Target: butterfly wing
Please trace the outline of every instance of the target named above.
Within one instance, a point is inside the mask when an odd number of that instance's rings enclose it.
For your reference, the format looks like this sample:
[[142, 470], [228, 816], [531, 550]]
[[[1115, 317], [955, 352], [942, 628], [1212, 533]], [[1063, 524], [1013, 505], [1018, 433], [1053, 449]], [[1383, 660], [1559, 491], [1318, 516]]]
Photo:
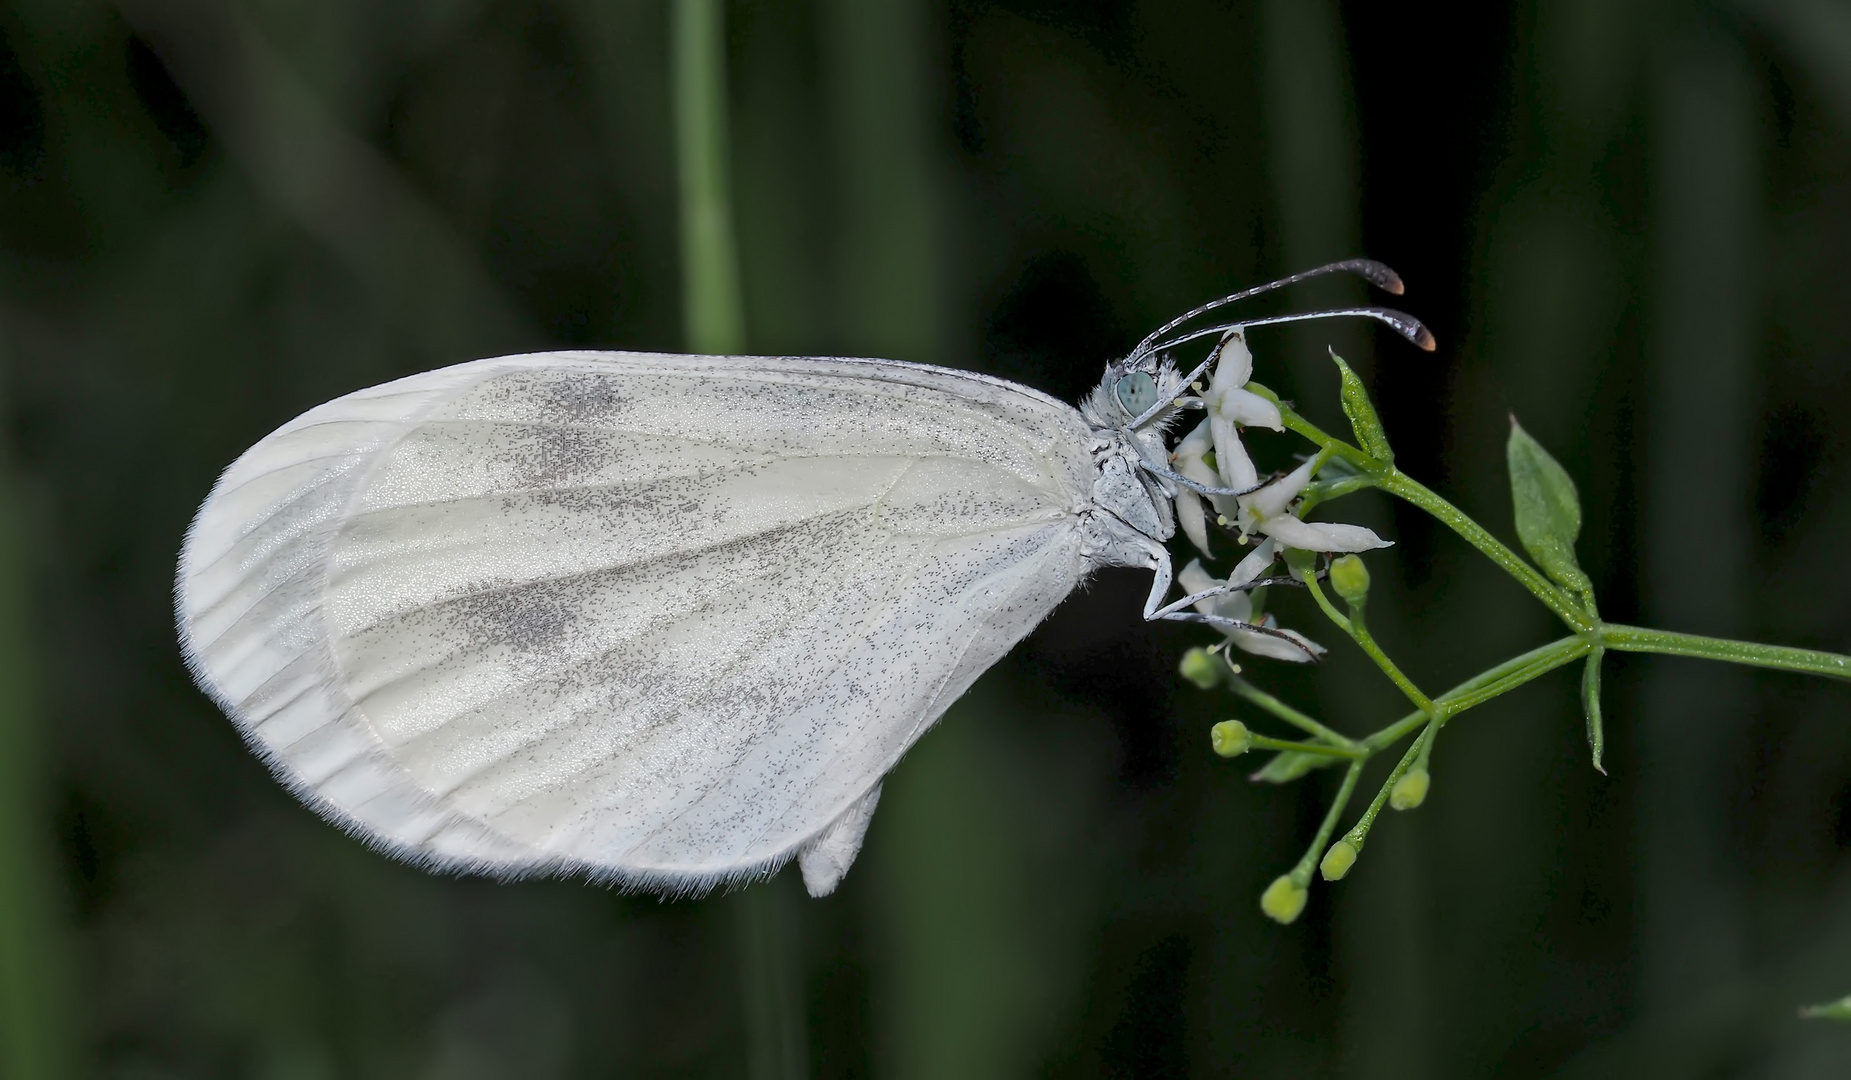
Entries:
[[655, 892], [694, 892], [770, 870], [815, 842], [833, 846], [817, 863], [845, 869], [882, 775], [971, 682], [1039, 622], [1083, 576], [1076, 516], [1091, 482], [1087, 427], [1073, 408], [1018, 386], [966, 373], [879, 361], [550, 353], [475, 362], [395, 381], [315, 408], [258, 443], [225, 473], [197, 515], [182, 557], [177, 593], [180, 632], [195, 673], [287, 783], [323, 814], [399, 855], [436, 866], [503, 874], [577, 870]]

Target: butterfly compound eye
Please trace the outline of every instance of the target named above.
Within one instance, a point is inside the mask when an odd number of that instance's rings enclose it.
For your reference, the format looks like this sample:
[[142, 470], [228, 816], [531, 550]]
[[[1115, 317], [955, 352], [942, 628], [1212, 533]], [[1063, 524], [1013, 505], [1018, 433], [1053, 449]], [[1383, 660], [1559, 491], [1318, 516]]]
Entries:
[[1119, 379], [1114, 386], [1114, 393], [1119, 403], [1134, 417], [1140, 416], [1156, 403], [1157, 394], [1156, 383], [1150, 374], [1142, 372], [1132, 372]]

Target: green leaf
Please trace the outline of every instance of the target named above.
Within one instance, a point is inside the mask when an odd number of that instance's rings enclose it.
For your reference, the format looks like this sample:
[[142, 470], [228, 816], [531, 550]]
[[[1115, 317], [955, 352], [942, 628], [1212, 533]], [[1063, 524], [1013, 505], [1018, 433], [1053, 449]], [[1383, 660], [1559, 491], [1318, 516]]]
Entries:
[[1317, 769], [1348, 763], [1348, 759], [1327, 754], [1317, 754], [1298, 751], [1284, 751], [1277, 754], [1262, 768], [1250, 776], [1250, 780], [1278, 784], [1284, 784], [1298, 779]]
[[1581, 597], [1586, 608], [1593, 612], [1592, 583], [1579, 566], [1575, 554], [1575, 543], [1581, 527], [1581, 513], [1576, 486], [1561, 465], [1519, 425], [1513, 414], [1507, 452], [1516, 527], [1521, 543], [1538, 565], [1553, 581]]
[[1800, 1010], [1800, 1016], [1805, 1019], [1827, 1019], [1839, 1021], [1851, 1020], [1851, 995], [1836, 1001], [1805, 1007]]
[[1385, 463], [1392, 463], [1394, 455], [1375, 409], [1361, 380], [1340, 356], [1331, 349], [1330, 356], [1339, 368], [1341, 380], [1341, 404], [1362, 449], [1373, 457]]
[[1604, 747], [1604, 733], [1601, 709], [1601, 667], [1605, 651], [1605, 647], [1597, 646], [1591, 650], [1585, 664], [1582, 682], [1582, 698], [1593, 767], [1604, 775], [1606, 771], [1602, 763]]

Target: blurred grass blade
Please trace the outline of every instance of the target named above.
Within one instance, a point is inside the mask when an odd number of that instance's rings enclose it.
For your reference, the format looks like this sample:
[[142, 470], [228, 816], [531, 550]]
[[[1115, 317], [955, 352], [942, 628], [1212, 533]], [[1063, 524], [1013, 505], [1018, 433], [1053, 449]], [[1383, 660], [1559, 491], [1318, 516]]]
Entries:
[[[737, 354], [744, 346], [744, 324], [728, 182], [724, 21], [720, 0], [675, 0], [671, 30], [671, 55], [681, 203], [685, 336], [689, 349], [710, 354]], [[740, 980], [748, 1038], [748, 1075], [754, 1080], [793, 1080], [808, 1075], [798, 923], [802, 913], [783, 895], [789, 876], [749, 886], [733, 902]]]
[[450, 363], [532, 343], [526, 321], [465, 241], [389, 158], [343, 125], [237, 4], [167, 4], [159, 0], [122, 0], [117, 10], [136, 31], [159, 46], [160, 57], [189, 101], [266, 200], [322, 244], [352, 274], [398, 342], [414, 350], [422, 363]]
[[1800, 1016], [1805, 1019], [1827, 1019], [1839, 1021], [1851, 1021], [1851, 995], [1835, 1001], [1804, 1007], [1800, 1011]]
[[688, 348], [699, 353], [736, 354], [744, 344], [743, 316], [728, 178], [724, 20], [720, 0], [676, 0], [673, 12], [672, 64], [681, 211], [685, 327]]
[[747, 1076], [753, 1080], [796, 1080], [809, 1075], [800, 949], [801, 906], [808, 899], [796, 894], [794, 874], [783, 874], [752, 886], [731, 899], [739, 954], [739, 979], [749, 1040]]
[[1837, 113], [1840, 123], [1851, 127], [1851, 7], [1838, 0], [1747, 0], [1741, 6], [1757, 17], [1773, 37], [1823, 91], [1821, 98]]
[[51, 1080], [72, 1075], [64, 928], [58, 910], [43, 802], [45, 766], [31, 672], [21, 513], [10, 462], [0, 456], [0, 1075], [13, 1080]]

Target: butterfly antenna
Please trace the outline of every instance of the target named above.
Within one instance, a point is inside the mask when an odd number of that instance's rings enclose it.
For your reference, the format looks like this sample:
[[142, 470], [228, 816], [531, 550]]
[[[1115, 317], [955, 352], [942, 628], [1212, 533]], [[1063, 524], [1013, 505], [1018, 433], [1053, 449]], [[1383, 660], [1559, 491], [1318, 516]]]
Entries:
[[1151, 333], [1132, 350], [1130, 357], [1136, 358], [1150, 351], [1157, 340], [1191, 320], [1213, 310], [1271, 291], [1310, 279], [1334, 273], [1349, 273], [1361, 277], [1372, 285], [1393, 295], [1401, 295], [1404, 291], [1403, 282], [1395, 272], [1384, 264], [1368, 259], [1357, 258], [1338, 261], [1231, 294], [1198, 306], [1171, 320]]
[[1362, 307], [1323, 309], [1314, 311], [1265, 317], [1213, 326], [1192, 331], [1162, 343], [1160, 349], [1172, 349], [1199, 339], [1218, 336], [1234, 330], [1332, 318], [1353, 317], [1369, 318], [1383, 323], [1423, 350], [1432, 351], [1437, 347], [1433, 335], [1418, 319], [1397, 310], [1380, 307], [1366, 306]]

